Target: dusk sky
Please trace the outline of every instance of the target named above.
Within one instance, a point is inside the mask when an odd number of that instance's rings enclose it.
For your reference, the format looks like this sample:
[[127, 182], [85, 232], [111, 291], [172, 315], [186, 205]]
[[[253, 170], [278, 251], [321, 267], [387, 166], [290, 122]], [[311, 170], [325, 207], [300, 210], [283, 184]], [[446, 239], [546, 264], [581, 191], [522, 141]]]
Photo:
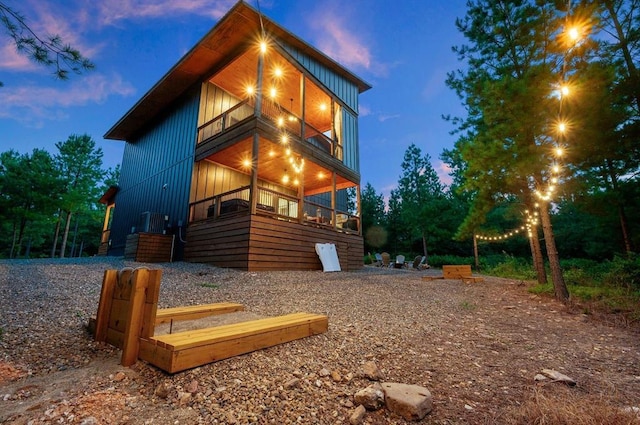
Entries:
[[[124, 142], [103, 139], [103, 135], [186, 53], [199, 41], [234, 4], [235, 0], [122, 0], [88, 1], [7, 0], [6, 4], [23, 14], [34, 31], [39, 34], [57, 34], [92, 60], [97, 68], [82, 75], [72, 75], [68, 81], [54, 80], [51, 69], [40, 66], [17, 54], [3, 28], [0, 37], [0, 80], [5, 84], [0, 90], [0, 152], [12, 149], [25, 153], [41, 147], [55, 153], [54, 143], [64, 141], [72, 134], [89, 134], [104, 151], [104, 168], [113, 167], [121, 161]], [[359, 120], [362, 187], [368, 182], [386, 196], [398, 183], [404, 151], [413, 142], [431, 156], [434, 167], [445, 182], [450, 181], [439, 158], [443, 149], [452, 147], [456, 138], [450, 134], [452, 124], [443, 120], [442, 115], [460, 116], [464, 112], [459, 99], [445, 84], [446, 73], [461, 67], [450, 47], [463, 43], [463, 37], [455, 27], [455, 19], [465, 15], [465, 0], [259, 0], [259, 7], [263, 14], [326, 54], [374, 87], [360, 96]], [[247, 0], [252, 7], [257, 8], [257, 0]]]

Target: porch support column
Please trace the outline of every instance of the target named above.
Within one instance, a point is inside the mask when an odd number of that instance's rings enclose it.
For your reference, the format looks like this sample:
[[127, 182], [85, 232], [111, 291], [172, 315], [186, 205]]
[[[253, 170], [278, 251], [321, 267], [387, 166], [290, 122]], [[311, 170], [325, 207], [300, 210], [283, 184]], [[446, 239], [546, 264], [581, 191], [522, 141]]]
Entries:
[[251, 172], [250, 195], [250, 214], [255, 215], [256, 211], [258, 196], [258, 176], [259, 144], [259, 135], [256, 131], [253, 135], [252, 152], [252, 165]]
[[305, 100], [306, 80], [304, 74], [301, 74], [300, 83], [300, 91], [301, 97], [300, 101], [301, 107], [301, 132], [300, 136], [303, 141], [305, 140], [305, 123], [306, 119]]
[[331, 203], [331, 214], [332, 214], [331, 218], [333, 225], [334, 229], [337, 229], [336, 210], [336, 172], [332, 170], [332, 182]]
[[297, 196], [298, 200], [298, 206], [297, 210], [298, 220], [299, 223], [303, 223], [305, 219], [304, 216], [304, 172], [302, 172], [299, 181]]
[[356, 187], [356, 198], [357, 206], [356, 210], [358, 218], [357, 225], [358, 223], [358, 233], [361, 237], [362, 236], [362, 232], [361, 205], [361, 187], [359, 183]]
[[263, 84], [264, 62], [264, 57], [265, 53], [260, 52], [258, 60], [257, 78], [256, 97], [256, 103], [254, 109], [254, 115], [259, 118], [261, 115], [263, 95]]

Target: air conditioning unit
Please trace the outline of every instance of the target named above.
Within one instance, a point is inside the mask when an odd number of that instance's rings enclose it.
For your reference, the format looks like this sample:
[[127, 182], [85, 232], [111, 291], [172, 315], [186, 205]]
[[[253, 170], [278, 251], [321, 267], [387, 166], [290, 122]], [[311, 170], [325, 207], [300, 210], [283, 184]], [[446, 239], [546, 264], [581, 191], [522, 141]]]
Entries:
[[160, 213], [148, 211], [141, 214], [138, 226], [137, 227], [137, 232], [145, 233], [166, 234], [166, 225], [169, 221], [169, 217], [165, 215]]

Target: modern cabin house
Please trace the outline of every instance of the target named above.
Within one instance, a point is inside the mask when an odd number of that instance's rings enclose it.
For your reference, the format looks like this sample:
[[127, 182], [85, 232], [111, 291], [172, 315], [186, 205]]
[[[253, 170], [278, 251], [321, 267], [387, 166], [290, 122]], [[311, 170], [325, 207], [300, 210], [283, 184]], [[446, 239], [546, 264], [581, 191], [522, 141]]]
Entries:
[[113, 217], [106, 217], [101, 252], [146, 261], [168, 261], [178, 259], [246, 270], [305, 270], [322, 269], [315, 249], [315, 243], [335, 243], [342, 270], [362, 268], [363, 244], [360, 222], [360, 185], [358, 131], [358, 97], [369, 85], [333, 60], [240, 1], [159, 81], [106, 133], [105, 138], [126, 141], [117, 193], [110, 192], [104, 202], [113, 206]]

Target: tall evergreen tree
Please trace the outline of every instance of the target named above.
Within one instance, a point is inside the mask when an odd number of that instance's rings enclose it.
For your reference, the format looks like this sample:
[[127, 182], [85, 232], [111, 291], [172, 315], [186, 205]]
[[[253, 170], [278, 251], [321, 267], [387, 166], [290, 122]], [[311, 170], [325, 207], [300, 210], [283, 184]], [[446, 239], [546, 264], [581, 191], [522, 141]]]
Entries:
[[92, 205], [96, 203], [100, 195], [98, 184], [104, 178], [104, 172], [101, 167], [103, 154], [100, 148], [96, 149], [95, 141], [89, 135], [72, 135], [64, 142], [55, 143], [60, 153], [55, 157], [64, 185], [61, 208], [64, 214], [65, 221], [60, 252], [60, 258], [65, 257], [66, 246], [73, 214], [86, 210], [92, 209]]
[[[457, 21], [457, 26], [470, 43], [454, 48], [461, 60], [467, 63], [468, 69], [449, 74], [447, 82], [463, 100], [468, 115], [459, 124], [460, 137], [455, 146], [466, 164], [464, 184], [466, 189], [476, 193], [470, 212], [460, 231], [470, 236], [493, 205], [514, 195], [525, 204], [539, 203], [540, 217], [556, 295], [559, 300], [566, 301], [569, 295], [563, 277], [550, 218], [550, 207], [547, 189], [551, 190], [557, 177], [551, 166], [551, 153], [558, 136], [555, 132], [559, 109], [558, 97], [553, 95], [566, 70], [566, 47], [563, 32], [567, 18], [566, 11], [558, 10], [559, 2], [548, 0], [531, 1], [479, 0], [468, 2], [468, 10], [464, 19]], [[572, 52], [575, 58], [581, 57], [590, 46], [585, 42]], [[531, 195], [537, 192], [543, 195], [537, 199]]]
[[378, 194], [370, 183], [367, 183], [361, 195], [361, 213], [362, 231], [364, 236], [365, 246], [365, 252], [374, 249], [378, 249], [387, 243], [387, 231], [382, 227], [385, 219], [385, 210], [384, 197], [382, 193]]
[[441, 182], [431, 163], [431, 157], [427, 154], [422, 155], [421, 151], [415, 144], [411, 144], [405, 152], [402, 164], [402, 174], [399, 180], [397, 190], [401, 202], [402, 220], [408, 227], [412, 237], [417, 237], [421, 240], [423, 255], [429, 256], [428, 240], [434, 241], [441, 237], [446, 230], [441, 224], [446, 215], [442, 213], [448, 209], [450, 205], [444, 194], [444, 187]]

